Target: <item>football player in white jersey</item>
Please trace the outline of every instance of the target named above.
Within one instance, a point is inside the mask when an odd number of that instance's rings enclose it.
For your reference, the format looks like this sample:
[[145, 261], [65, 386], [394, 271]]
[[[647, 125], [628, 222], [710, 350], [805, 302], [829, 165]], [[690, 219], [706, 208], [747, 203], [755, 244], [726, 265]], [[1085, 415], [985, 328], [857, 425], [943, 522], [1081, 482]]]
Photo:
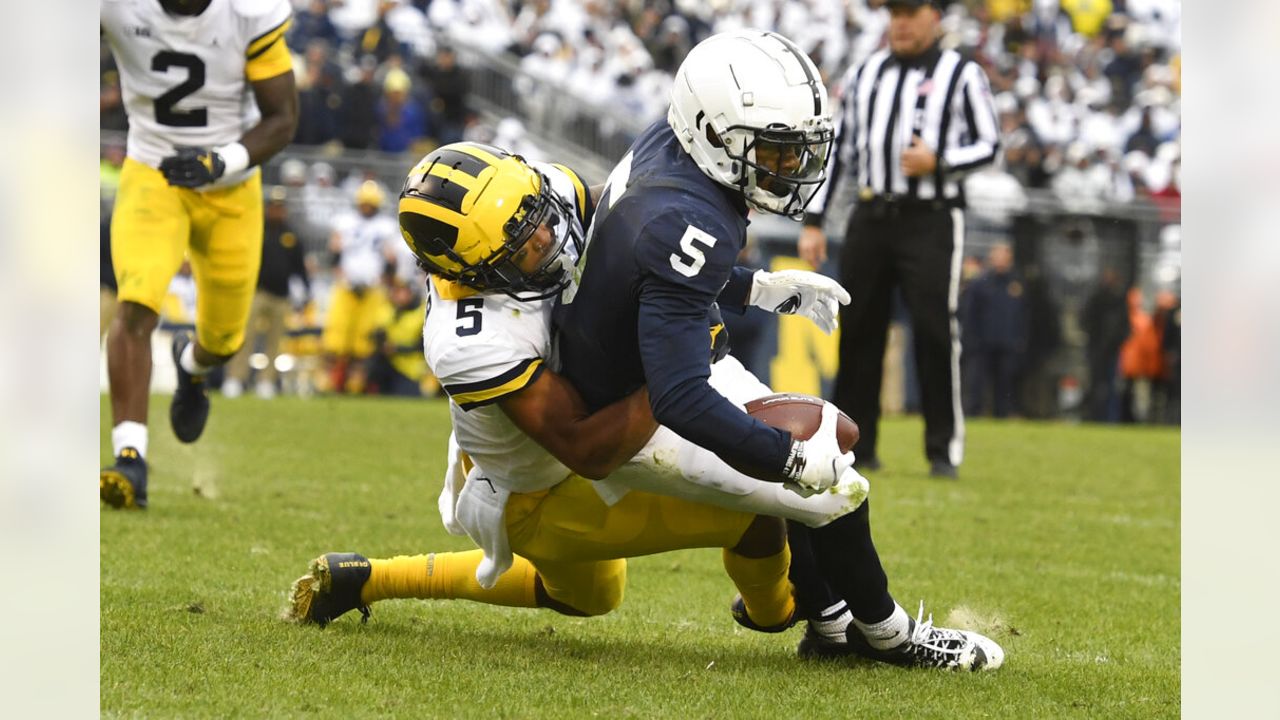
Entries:
[[291, 17], [290, 0], [100, 0], [100, 26], [119, 67], [129, 127], [127, 150], [112, 218], [112, 258], [118, 285], [119, 309], [108, 332], [108, 361], [113, 423], [112, 440], [115, 463], [100, 473], [100, 498], [113, 508], [147, 507], [147, 407], [151, 368], [151, 338], [166, 288], [186, 256], [190, 260], [198, 290], [195, 335], [179, 333], [171, 346], [179, 381], [170, 408], [171, 425], [180, 442], [194, 442], [202, 434], [210, 410], [203, 379], [213, 367], [226, 363], [240, 348], [257, 279], [263, 235], [263, 202], [258, 166], [287, 145], [296, 130], [298, 101], [290, 54], [283, 38]]
[[393, 245], [399, 243], [399, 231], [395, 220], [379, 212], [385, 200], [381, 186], [375, 180], [365, 180], [355, 193], [355, 210], [335, 217], [329, 250], [337, 259], [338, 279], [331, 296], [322, 339], [332, 389], [336, 392], [347, 391], [357, 393], [363, 392], [365, 373], [361, 362], [373, 354], [375, 348], [373, 339], [380, 317], [388, 313], [389, 302], [382, 288], [383, 276], [395, 259]]
[[[758, 630], [781, 631], [792, 624], [795, 608], [787, 575], [790, 556], [781, 517], [819, 526], [853, 510], [866, 498], [867, 484], [859, 477], [837, 491], [803, 495], [779, 484], [758, 481], [737, 472], [708, 452], [655, 425], [644, 389], [589, 416], [574, 389], [556, 373], [549, 318], [556, 297], [567, 284], [595, 205], [591, 194], [572, 170], [559, 165], [529, 164], [494, 147], [459, 142], [431, 153], [412, 170], [400, 198], [400, 225], [405, 238], [431, 276], [424, 338], [427, 361], [450, 397], [454, 434], [450, 442], [450, 465], [439, 506], [447, 528], [468, 534], [483, 550], [370, 560], [354, 553], [331, 553], [316, 559], [294, 586], [287, 618], [324, 625], [344, 613], [387, 597], [464, 598], [495, 604], [551, 608], [568, 614], [599, 615], [621, 602], [627, 557], [690, 547], [722, 547], [725, 568], [742, 596], [733, 609], [740, 623]], [[771, 392], [730, 358], [720, 361], [727, 391], [744, 402]], [[834, 414], [814, 438], [834, 444]]]

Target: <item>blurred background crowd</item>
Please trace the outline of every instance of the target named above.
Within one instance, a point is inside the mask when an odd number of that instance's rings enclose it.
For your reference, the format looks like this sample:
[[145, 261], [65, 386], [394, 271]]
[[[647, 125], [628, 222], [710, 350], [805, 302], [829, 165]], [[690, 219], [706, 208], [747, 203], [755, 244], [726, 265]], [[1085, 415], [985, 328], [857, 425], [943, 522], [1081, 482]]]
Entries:
[[[268, 281], [288, 305], [276, 353], [268, 333], [253, 340], [247, 368], [231, 369], [230, 395], [252, 386], [263, 397], [282, 391], [435, 393], [438, 389], [422, 367], [413, 332], [421, 333], [421, 278], [398, 251], [398, 234], [386, 242], [383, 273], [359, 289], [371, 319], [359, 323], [360, 347], [339, 348], [328, 325], [336, 289], [351, 286], [344, 274], [342, 227], [394, 214], [394, 198], [407, 168], [436, 145], [463, 139], [491, 142], [535, 159], [564, 161], [598, 184], [643, 126], [664, 115], [671, 78], [690, 47], [714, 32], [745, 27], [778, 30], [810, 54], [833, 90], [845, 70], [882, 46], [888, 15], [880, 0], [532, 0], [296, 0], [289, 40], [300, 88], [301, 120], [293, 145], [263, 169], [269, 196], [268, 238], [293, 237], [297, 259], [280, 264], [285, 278]], [[1179, 422], [1181, 242], [1180, 211], [1180, 2], [1176, 0], [956, 0], [945, 9], [943, 43], [975, 58], [987, 70], [1002, 126], [1003, 159], [967, 178], [966, 280], [960, 306], [967, 413], [1113, 421]], [[103, 248], [127, 129], [118, 75], [104, 44], [101, 59]], [[918, 404], [905, 312], [891, 332], [884, 410], [911, 412]], [[776, 329], [748, 313], [735, 331], [734, 348], [767, 379], [779, 343]], [[793, 253], [797, 226], [760, 217], [744, 260], [765, 266]], [[193, 299], [179, 276], [165, 322], [189, 323]]]

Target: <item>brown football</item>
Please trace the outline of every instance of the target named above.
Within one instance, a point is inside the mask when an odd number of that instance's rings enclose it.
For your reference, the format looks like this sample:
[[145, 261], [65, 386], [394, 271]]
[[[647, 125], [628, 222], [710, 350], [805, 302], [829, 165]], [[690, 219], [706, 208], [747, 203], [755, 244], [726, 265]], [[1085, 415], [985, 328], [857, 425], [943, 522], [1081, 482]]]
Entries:
[[[821, 422], [821, 414], [824, 403], [821, 399], [803, 394], [781, 393], [762, 397], [748, 402], [745, 407], [749, 415], [773, 427], [790, 431], [795, 440], [808, 440], [817, 430]], [[837, 440], [842, 451], [846, 452], [852, 449], [861, 436], [855, 421], [841, 411], [837, 420]]]

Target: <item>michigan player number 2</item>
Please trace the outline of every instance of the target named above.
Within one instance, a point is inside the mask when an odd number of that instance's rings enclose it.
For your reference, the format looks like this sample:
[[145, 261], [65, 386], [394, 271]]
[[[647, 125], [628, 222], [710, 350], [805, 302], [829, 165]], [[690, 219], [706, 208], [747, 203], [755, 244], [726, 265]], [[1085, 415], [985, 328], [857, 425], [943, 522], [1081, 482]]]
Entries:
[[151, 70], [158, 73], [167, 73], [174, 68], [185, 69], [187, 74], [185, 80], [153, 100], [156, 122], [173, 127], [202, 127], [207, 125], [207, 108], [198, 108], [184, 111], [174, 109], [177, 103], [203, 87], [206, 79], [206, 68], [202, 60], [195, 55], [166, 50], [158, 53], [151, 60]]

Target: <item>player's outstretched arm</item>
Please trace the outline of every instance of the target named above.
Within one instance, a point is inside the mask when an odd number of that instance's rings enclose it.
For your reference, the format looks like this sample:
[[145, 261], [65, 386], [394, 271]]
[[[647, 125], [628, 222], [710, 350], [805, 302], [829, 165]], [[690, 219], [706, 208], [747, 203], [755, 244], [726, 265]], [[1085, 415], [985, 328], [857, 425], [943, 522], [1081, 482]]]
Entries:
[[250, 83], [261, 114], [261, 120], [242, 137], [241, 142], [248, 152], [250, 165], [256, 165], [266, 161], [286, 146], [293, 138], [298, 124], [299, 104], [294, 72], [290, 71]]
[[657, 424], [650, 411], [648, 393], [644, 388], [590, 415], [580, 395], [564, 377], [545, 369], [534, 381], [520, 390], [503, 397], [498, 404], [518, 428], [541, 445], [577, 474], [593, 480], [603, 479], [639, 452], [656, 430]]

